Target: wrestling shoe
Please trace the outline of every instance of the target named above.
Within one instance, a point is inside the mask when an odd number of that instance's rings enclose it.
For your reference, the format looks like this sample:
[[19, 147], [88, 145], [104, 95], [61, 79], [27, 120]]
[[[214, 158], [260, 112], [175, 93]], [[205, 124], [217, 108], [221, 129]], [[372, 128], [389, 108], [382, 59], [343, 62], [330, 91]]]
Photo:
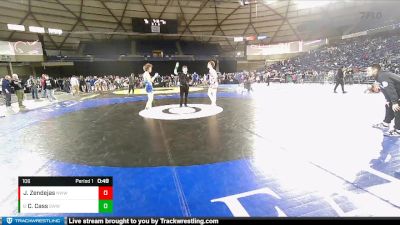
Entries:
[[374, 128], [379, 129], [383, 131], [387, 131], [389, 129], [389, 125], [385, 125], [385, 124], [381, 122], [382, 123], [375, 124], [371, 126]]
[[400, 130], [392, 130], [387, 132], [386, 133], [385, 131], [384, 136], [393, 137], [400, 137]]

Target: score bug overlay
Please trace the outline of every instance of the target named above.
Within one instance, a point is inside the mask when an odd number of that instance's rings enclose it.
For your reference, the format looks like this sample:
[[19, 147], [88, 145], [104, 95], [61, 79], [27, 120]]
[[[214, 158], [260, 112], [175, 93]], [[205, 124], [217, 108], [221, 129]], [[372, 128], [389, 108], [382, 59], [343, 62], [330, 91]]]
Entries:
[[113, 213], [113, 177], [19, 177], [18, 182], [18, 212], [21, 213]]

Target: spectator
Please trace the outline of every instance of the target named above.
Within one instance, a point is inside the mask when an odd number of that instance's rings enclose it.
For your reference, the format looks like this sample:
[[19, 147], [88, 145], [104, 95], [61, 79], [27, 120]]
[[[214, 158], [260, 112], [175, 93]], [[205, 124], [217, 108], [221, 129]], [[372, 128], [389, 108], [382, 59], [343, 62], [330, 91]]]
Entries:
[[130, 77], [129, 78], [129, 88], [128, 93], [129, 95], [132, 89], [132, 94], [134, 94], [135, 82], [135, 78], [134, 73], [131, 73]]
[[75, 95], [79, 94], [79, 81], [76, 76], [72, 76], [72, 78], [70, 80], [72, 95], [76, 96]]
[[86, 85], [86, 83], [83, 77], [84, 76], [80, 76], [79, 81], [79, 88], [80, 92], [85, 93]]
[[13, 87], [18, 100], [18, 104], [21, 109], [25, 108], [24, 104], [23, 106], [24, 94], [24, 86], [22, 82], [19, 78], [17, 74], [13, 74], [12, 77], [11, 86]]
[[91, 85], [90, 80], [91, 78], [90, 77], [86, 77], [85, 80], [86, 86], [85, 84], [86, 89], [85, 92], [87, 93], [91, 92]]
[[2, 94], [3, 94], [6, 107], [7, 111], [11, 109], [11, 91], [12, 93], [11, 84], [11, 77], [8, 75], [6, 75], [4, 79], [2, 81]]
[[57, 100], [54, 96], [54, 90], [56, 87], [55, 81], [47, 75], [46, 74], [45, 87], [45, 88], [48, 100], [51, 102], [55, 100]]
[[41, 90], [41, 97], [44, 98], [46, 97], [45, 88], [45, 76], [47, 75], [43, 74], [42, 74], [40, 82]]
[[70, 79], [63, 79], [63, 89], [66, 93], [70, 93], [71, 91], [71, 86]]
[[38, 94], [38, 89], [39, 85], [38, 81], [35, 76], [30, 76], [30, 77], [27, 82], [27, 87], [29, 87], [32, 95], [32, 99], [37, 100], [39, 99]]

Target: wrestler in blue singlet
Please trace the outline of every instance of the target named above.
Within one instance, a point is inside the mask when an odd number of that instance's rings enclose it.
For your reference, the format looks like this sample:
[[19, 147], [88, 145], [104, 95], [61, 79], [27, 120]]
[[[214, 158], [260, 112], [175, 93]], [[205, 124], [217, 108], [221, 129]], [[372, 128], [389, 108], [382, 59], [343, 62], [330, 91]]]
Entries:
[[152, 93], [153, 91], [153, 89], [152, 82], [148, 81], [145, 81], [145, 87], [146, 93]]

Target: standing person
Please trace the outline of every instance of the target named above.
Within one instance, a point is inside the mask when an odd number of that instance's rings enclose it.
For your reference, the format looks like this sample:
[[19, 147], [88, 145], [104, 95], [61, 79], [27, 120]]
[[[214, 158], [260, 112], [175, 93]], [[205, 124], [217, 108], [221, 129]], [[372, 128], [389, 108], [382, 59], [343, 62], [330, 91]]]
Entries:
[[95, 83], [97, 79], [97, 77], [91, 77], [90, 80], [90, 92], [94, 92], [95, 90]]
[[177, 62], [174, 70], [174, 74], [177, 75], [178, 75], [179, 79], [180, 87], [180, 107], [182, 107], [183, 101], [183, 96], [185, 96], [184, 102], [184, 106], [187, 107], [187, 101], [189, 90], [189, 83], [191, 79], [191, 77], [188, 73], [188, 69], [186, 65], [183, 65], [182, 68], [182, 72], [180, 73], [178, 73], [179, 62]]
[[334, 89], [334, 93], [337, 93], [336, 90], [340, 83], [342, 89], [342, 93], [347, 93], [344, 90], [344, 81], [343, 66], [341, 66], [338, 70], [336, 76], [336, 84]]
[[86, 77], [85, 79], [86, 87], [86, 92], [89, 93], [91, 92], [91, 88], [90, 77]]
[[16, 95], [18, 100], [18, 104], [20, 108], [25, 108], [24, 104], [23, 106], [24, 94], [24, 86], [22, 82], [19, 78], [17, 74], [13, 74], [12, 77], [11, 86], [13, 86]]
[[252, 86], [252, 81], [250, 76], [247, 76], [244, 81], [244, 89], [246, 89], [248, 93], [252, 92], [253, 91]]
[[400, 76], [394, 73], [381, 71], [381, 68], [379, 64], [375, 64], [367, 69], [368, 75], [373, 76], [380, 86], [380, 90], [381, 90], [385, 97], [387, 102], [385, 107], [386, 109], [386, 113], [384, 121], [382, 123], [372, 126], [376, 128], [384, 130], [389, 130], [389, 125], [394, 118], [394, 129], [390, 131], [385, 133], [385, 136], [400, 137]]
[[56, 80], [58, 81], [57, 82], [59, 89], [59, 91], [63, 91], [64, 89], [64, 80], [60, 78]]
[[136, 77], [135, 80], [135, 86], [139, 88], [142, 88], [143, 86], [141, 79], [138, 77]]
[[80, 94], [79, 93], [79, 81], [76, 76], [72, 76], [71, 81], [70, 79], [71, 89], [72, 95]]
[[195, 71], [192, 77], [193, 82], [193, 86], [197, 86], [198, 85], [198, 81], [199, 77], [197, 73]]
[[215, 67], [215, 62], [211, 61], [209, 61], [207, 65], [207, 67], [209, 70], [209, 84], [208, 95], [211, 101], [211, 105], [216, 106], [217, 91], [218, 85], [218, 76], [216, 70], [214, 69]]
[[260, 76], [256, 74], [255, 77], [255, 79], [256, 83], [260, 83]]
[[271, 73], [268, 71], [266, 74], [266, 79], [265, 79], [267, 83], [267, 86], [270, 86], [270, 81]]
[[135, 79], [134, 73], [131, 73], [131, 74], [128, 81], [129, 83], [128, 93], [129, 95], [132, 89], [132, 94], [134, 94], [135, 82], [136, 82]]
[[6, 75], [4, 79], [2, 81], [2, 95], [3, 93], [6, 108], [6, 112], [7, 111], [11, 110], [11, 77], [8, 75]]
[[154, 80], [158, 77], [158, 74], [154, 75], [156, 76], [151, 77], [150, 73], [152, 72], [152, 64], [148, 63], [143, 66], [143, 68], [144, 72], [143, 77], [145, 85], [145, 89], [148, 96], [148, 98], [145, 109], [150, 109], [152, 106], [153, 99], [154, 97], [153, 88], [153, 84]]
[[46, 74], [45, 87], [45, 88], [48, 100], [51, 102], [54, 100], [58, 100], [54, 97], [54, 90], [56, 86], [55, 81], [47, 75]]
[[37, 100], [39, 99], [38, 94], [38, 83], [36, 77], [30, 76], [30, 77], [27, 82], [28, 83], [28, 87], [30, 87], [32, 96], [32, 99]]
[[94, 82], [95, 86], [95, 90], [96, 94], [98, 92], [102, 92], [102, 85], [103, 81], [101, 77], [95, 79], [95, 84]]
[[45, 88], [45, 74], [42, 74], [40, 82], [41, 92], [41, 98], [45, 98], [46, 97]]
[[71, 91], [71, 86], [70, 79], [66, 79], [66, 77], [63, 81], [63, 86], [64, 90], [66, 93], [70, 93]]
[[86, 83], [84, 77], [81, 75], [79, 79], [79, 88], [80, 92], [85, 93], [86, 89]]

